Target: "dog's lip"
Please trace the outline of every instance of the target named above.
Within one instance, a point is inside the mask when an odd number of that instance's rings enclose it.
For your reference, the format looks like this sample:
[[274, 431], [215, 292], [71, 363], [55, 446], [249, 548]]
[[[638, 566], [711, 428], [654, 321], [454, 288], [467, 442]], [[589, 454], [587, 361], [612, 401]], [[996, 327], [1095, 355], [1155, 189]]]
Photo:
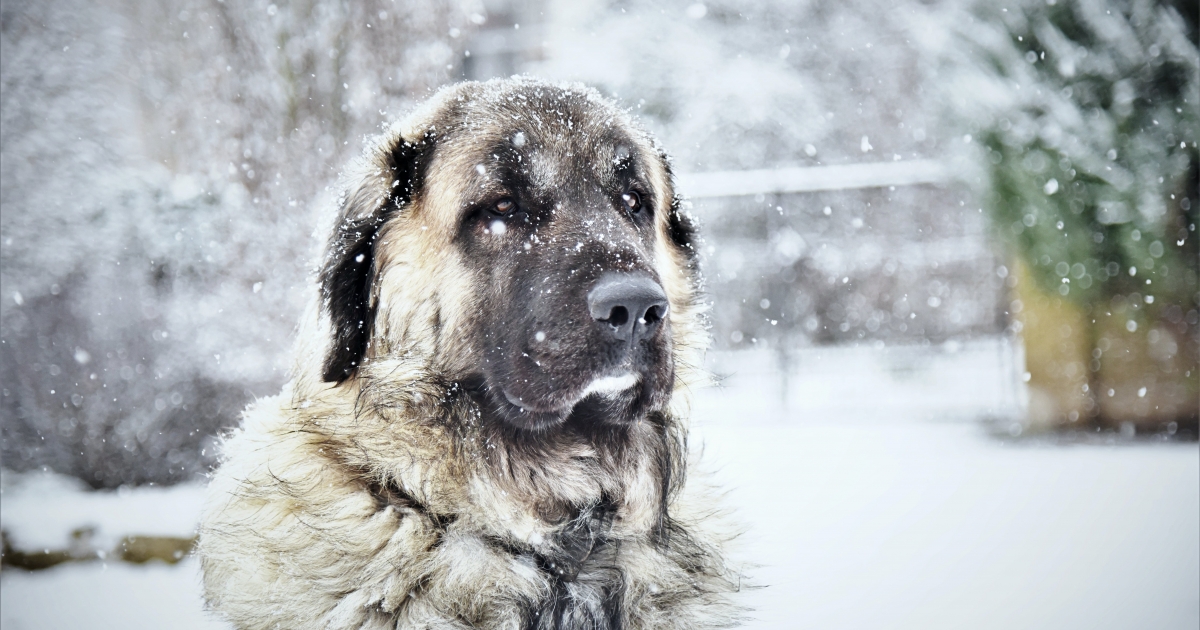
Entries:
[[577, 395], [566, 397], [561, 405], [549, 407], [530, 403], [515, 395], [505, 387], [500, 388], [505, 398], [510, 404], [523, 410], [544, 413], [566, 412], [571, 410], [583, 399], [590, 395], [597, 394], [603, 396], [614, 396], [629, 390], [636, 386], [641, 380], [640, 376], [633, 371], [625, 370], [593, 378]]
[[638, 375], [631, 371], [624, 371], [616, 374], [595, 378], [581, 391], [577, 398], [581, 399], [591, 394], [612, 395], [625, 391], [637, 385], [640, 379]]
[[500, 389], [507, 401], [512, 405], [524, 411], [530, 411], [541, 412], [543, 413], [557, 411], [554, 409], [542, 409], [535, 405], [531, 405], [519, 397], [513, 394], [505, 387], [501, 387]]

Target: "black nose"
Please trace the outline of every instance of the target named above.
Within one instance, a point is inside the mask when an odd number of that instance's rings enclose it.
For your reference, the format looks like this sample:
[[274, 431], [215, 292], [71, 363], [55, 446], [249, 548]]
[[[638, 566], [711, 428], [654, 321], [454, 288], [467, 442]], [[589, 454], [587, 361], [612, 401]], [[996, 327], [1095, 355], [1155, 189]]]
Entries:
[[619, 339], [631, 344], [652, 336], [667, 315], [668, 305], [667, 297], [659, 284], [645, 275], [625, 273], [608, 273], [599, 279], [587, 296], [590, 314], [600, 324], [607, 327]]

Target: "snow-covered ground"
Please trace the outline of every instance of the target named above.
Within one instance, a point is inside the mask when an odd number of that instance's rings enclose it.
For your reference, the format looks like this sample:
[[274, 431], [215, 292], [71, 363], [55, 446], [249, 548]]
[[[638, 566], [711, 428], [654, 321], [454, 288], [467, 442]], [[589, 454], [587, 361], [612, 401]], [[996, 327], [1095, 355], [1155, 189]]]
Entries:
[[4, 471], [0, 490], [3, 512], [0, 519], [6, 532], [21, 550], [62, 548], [70, 538], [72, 531], [84, 527], [92, 529], [92, 546], [101, 549], [110, 549], [125, 535], [188, 537], [194, 536], [205, 491], [203, 483], [193, 483], [164, 487], [121, 488], [114, 492], [88, 492], [83, 483], [73, 478], [49, 473], [14, 474]]
[[[1195, 443], [1160, 443], [1152, 439], [1061, 442], [1045, 438], [1001, 440], [974, 419], [1008, 417], [1021, 393], [1008, 377], [1014, 356], [1003, 342], [984, 342], [933, 349], [823, 348], [802, 352], [786, 392], [767, 352], [714, 357], [717, 370], [727, 375], [723, 389], [701, 392], [695, 400], [693, 442], [722, 485], [737, 519], [747, 527], [737, 552], [759, 566], [749, 572], [760, 587], [746, 594], [756, 613], [751, 628], [1073, 629], [1196, 629], [1200, 623], [1200, 450]], [[35, 573], [5, 571], [0, 578], [0, 624], [6, 630], [46, 628], [220, 628], [201, 608], [197, 564], [191, 559], [174, 566], [104, 563], [70, 564]], [[21, 546], [63, 546], [70, 530], [91, 523], [99, 536], [134, 534], [188, 535], [202, 495], [196, 486], [90, 495], [59, 479], [7, 477], [3, 494], [3, 526]]]
[[759, 628], [1066, 629], [1196, 629], [1200, 623], [1200, 462], [1196, 445], [1048, 446], [1040, 443], [1002, 445], [973, 426], [799, 423], [780, 421], [739, 426], [736, 422], [701, 427], [707, 453], [718, 465], [738, 517], [750, 527], [743, 540], [745, 556], [763, 566], [750, 572], [765, 588], [749, 593]]
[[33, 573], [6, 571], [0, 578], [0, 625], [6, 630], [61, 630], [78, 629], [113, 630], [215, 630], [229, 627], [209, 617], [202, 609], [198, 561], [190, 558], [174, 566], [156, 564], [141, 566], [118, 563], [97, 563], [65, 565]]
[[[36, 572], [5, 570], [0, 576], [0, 626], [5, 630], [24, 630], [85, 628], [123, 630], [195, 630], [224, 627], [202, 611], [198, 563], [191, 557], [173, 566], [158, 561], [139, 566], [111, 560], [67, 564]], [[78, 480], [54, 474], [12, 474], [5, 471], [0, 488], [0, 524], [16, 548], [26, 551], [67, 549], [74, 530], [91, 528], [90, 548], [111, 551], [122, 537], [129, 535], [189, 538], [194, 535], [205, 491], [201, 484], [185, 484], [166, 488], [146, 487], [108, 492], [87, 492]]]
[[703, 444], [705, 460], [725, 487], [736, 517], [748, 527], [739, 551], [759, 568], [748, 571], [762, 588], [747, 594], [757, 619], [750, 628], [893, 629], [1194, 629], [1200, 626], [1200, 449], [1197, 444], [1099, 438], [1087, 442], [1040, 437], [1001, 441], [978, 420], [1002, 421], [1002, 430], [1011, 432], [1022, 402], [1021, 349], [996, 338], [934, 348], [861, 346], [808, 349], [799, 354], [786, 391], [766, 352], [716, 356], [714, 368], [725, 374], [724, 389], [703, 391], [694, 403], [693, 444]]

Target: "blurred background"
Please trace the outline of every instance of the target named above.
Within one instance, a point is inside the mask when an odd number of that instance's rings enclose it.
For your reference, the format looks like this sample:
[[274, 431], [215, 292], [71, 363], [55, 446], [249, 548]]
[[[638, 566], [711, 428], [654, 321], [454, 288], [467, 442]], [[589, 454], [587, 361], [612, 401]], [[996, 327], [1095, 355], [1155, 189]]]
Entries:
[[1198, 246], [1200, 67], [1195, 0], [830, 0], [780, 1], [560, 0], [406, 1], [6, 0], [0, 7], [0, 501], [4, 539], [0, 618], [6, 628], [109, 627], [223, 627], [202, 611], [191, 541], [217, 434], [234, 425], [248, 400], [276, 393], [286, 378], [294, 329], [305, 301], [338, 173], [371, 136], [449, 82], [523, 74], [588, 83], [634, 112], [667, 148], [705, 236], [703, 256], [714, 344], [708, 361], [721, 386], [695, 396], [693, 441], [747, 530], [741, 540], [756, 628], [1195, 628], [1200, 626], [1200, 250]]

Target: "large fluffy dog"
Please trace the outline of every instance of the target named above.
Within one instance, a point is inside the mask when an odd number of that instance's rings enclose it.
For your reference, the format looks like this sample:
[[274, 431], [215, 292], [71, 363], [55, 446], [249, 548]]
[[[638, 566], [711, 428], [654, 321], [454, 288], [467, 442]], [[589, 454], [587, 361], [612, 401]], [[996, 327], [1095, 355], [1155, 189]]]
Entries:
[[735, 625], [739, 611], [729, 600], [740, 580], [721, 558], [720, 538], [710, 534], [711, 502], [683, 491], [685, 464], [684, 394], [699, 379], [697, 367], [706, 337], [700, 321], [693, 225], [679, 207], [665, 155], [622, 111], [590, 89], [516, 79], [447, 87], [403, 124], [378, 139], [349, 174], [312, 306], [301, 326], [295, 374], [280, 396], [258, 401], [245, 413], [244, 426], [227, 440], [201, 530], [201, 550], [208, 603], [242, 628], [501, 628], [522, 629], [711, 628]]

